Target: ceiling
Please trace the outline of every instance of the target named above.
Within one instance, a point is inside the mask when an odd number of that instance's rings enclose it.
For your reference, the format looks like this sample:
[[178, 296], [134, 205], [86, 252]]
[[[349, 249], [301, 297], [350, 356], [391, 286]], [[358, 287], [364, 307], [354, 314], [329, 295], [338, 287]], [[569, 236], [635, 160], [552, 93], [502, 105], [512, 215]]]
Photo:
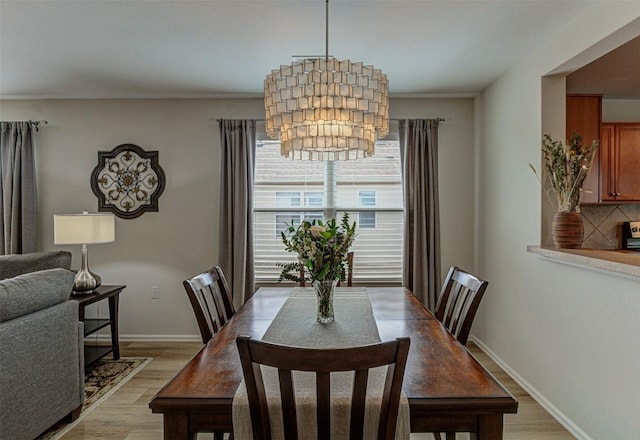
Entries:
[[[271, 70], [292, 62], [294, 55], [322, 55], [325, 51], [325, 2], [321, 0], [144, 1], [60, 0], [0, 0], [0, 99], [137, 98], [261, 97], [264, 77]], [[472, 96], [480, 92], [527, 53], [588, 8], [594, 2], [583, 0], [439, 0], [332, 0], [330, 4], [329, 53], [337, 58], [372, 64], [388, 75], [391, 96]]]
[[623, 45], [567, 76], [567, 93], [603, 94], [603, 99], [640, 99], [640, 36]]

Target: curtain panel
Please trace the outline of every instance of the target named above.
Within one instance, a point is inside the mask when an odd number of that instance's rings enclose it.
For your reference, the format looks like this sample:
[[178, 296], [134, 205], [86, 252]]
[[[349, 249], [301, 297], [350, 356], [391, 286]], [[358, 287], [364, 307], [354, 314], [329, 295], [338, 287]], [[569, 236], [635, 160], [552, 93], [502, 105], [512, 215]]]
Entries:
[[441, 287], [440, 236], [438, 182], [438, 128], [439, 122], [436, 118], [426, 120], [400, 120], [399, 125], [400, 148], [402, 157], [403, 189], [405, 212], [403, 285], [412, 290], [428, 309], [435, 311], [438, 293]]
[[0, 255], [15, 254], [34, 252], [37, 250], [37, 209], [35, 163], [34, 158], [34, 125], [30, 122], [1, 122], [0, 153], [0, 221], [2, 222], [0, 230]]
[[254, 294], [253, 204], [255, 149], [255, 120], [219, 120], [221, 151], [220, 206], [219, 241], [219, 263], [231, 288], [234, 304], [237, 309]]

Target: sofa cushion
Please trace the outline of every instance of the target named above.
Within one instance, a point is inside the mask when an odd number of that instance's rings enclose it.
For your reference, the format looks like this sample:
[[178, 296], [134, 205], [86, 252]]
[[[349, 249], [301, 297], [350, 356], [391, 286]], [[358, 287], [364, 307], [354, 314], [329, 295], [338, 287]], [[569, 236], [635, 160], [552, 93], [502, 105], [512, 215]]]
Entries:
[[74, 273], [68, 270], [59, 268], [29, 273], [0, 281], [0, 322], [7, 321], [54, 305], [69, 299], [72, 289], [74, 278]]
[[0, 255], [0, 280], [13, 277], [27, 273], [56, 268], [70, 269], [72, 254], [67, 251], [52, 251], [50, 252], [39, 252], [23, 254]]

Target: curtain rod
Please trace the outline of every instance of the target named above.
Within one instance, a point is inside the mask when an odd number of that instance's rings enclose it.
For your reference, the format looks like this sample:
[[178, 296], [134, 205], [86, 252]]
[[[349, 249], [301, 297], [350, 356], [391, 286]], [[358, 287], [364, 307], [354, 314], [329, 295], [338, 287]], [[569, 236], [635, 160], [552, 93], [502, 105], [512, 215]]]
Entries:
[[[452, 120], [452, 118], [446, 118], [438, 117], [434, 119], [436, 119], [440, 122], [448, 122]], [[404, 119], [415, 119], [413, 118], [400, 118], [402, 119], [396, 118], [391, 118], [388, 120], [392, 121], [397, 122]], [[211, 118], [210, 121], [220, 122], [222, 120], [226, 118]], [[248, 120], [250, 120], [258, 122], [263, 122], [266, 120], [264, 119], [253, 119], [249, 118]], [[426, 118], [429, 119], [431, 118]]]
[[37, 125], [41, 124], [46, 125], [48, 124], [48, 121], [44, 120], [35, 121], [31, 120], [27, 120], [29, 121], [4, 121], [7, 122], [26, 122], [30, 124]]
[[47, 125], [48, 123], [48, 121], [44, 120], [35, 121], [29, 120], [28, 123], [33, 125], [38, 133], [39, 129], [40, 124]]
[[36, 121], [30, 120], [26, 121], [3, 121], [6, 122], [26, 122], [29, 124], [34, 126], [36, 130], [37, 132], [40, 124], [45, 125], [47, 125], [49, 121], [43, 120]]

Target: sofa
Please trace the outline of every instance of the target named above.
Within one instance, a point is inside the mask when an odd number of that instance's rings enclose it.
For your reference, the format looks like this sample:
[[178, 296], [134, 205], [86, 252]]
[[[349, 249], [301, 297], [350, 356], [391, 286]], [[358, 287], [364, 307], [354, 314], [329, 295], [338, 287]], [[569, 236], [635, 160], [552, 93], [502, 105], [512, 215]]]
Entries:
[[49, 269], [57, 268], [61, 268], [69, 270], [71, 265], [72, 254], [67, 251], [52, 251], [48, 252], [38, 252], [23, 254], [0, 255], [0, 280], [13, 277], [27, 273]]
[[[0, 280], [0, 439], [25, 440], [35, 438], [62, 419], [73, 420], [79, 416], [84, 399], [83, 325], [78, 319], [78, 302], [69, 299], [75, 274], [68, 270], [71, 254], [54, 256], [50, 253], [38, 253], [41, 255], [0, 256], [0, 275], [16, 275]], [[38, 269], [62, 263], [67, 268]], [[26, 273], [17, 276], [15, 272], [26, 269]]]

